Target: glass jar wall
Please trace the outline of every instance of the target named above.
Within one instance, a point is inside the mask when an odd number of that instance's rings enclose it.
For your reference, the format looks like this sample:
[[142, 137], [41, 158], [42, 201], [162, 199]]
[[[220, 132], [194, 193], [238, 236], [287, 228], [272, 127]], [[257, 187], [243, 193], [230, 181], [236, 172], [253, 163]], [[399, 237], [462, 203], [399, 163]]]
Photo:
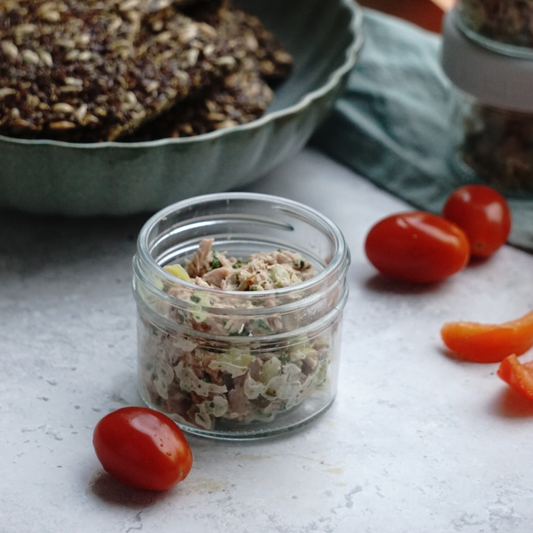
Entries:
[[453, 102], [452, 120], [454, 147], [452, 158], [457, 169], [467, 182], [479, 181], [507, 191], [520, 191], [529, 192], [533, 191], [533, 114], [489, 105], [456, 88]]
[[[330, 220], [310, 208], [282, 198], [248, 193], [225, 193], [194, 198], [171, 206], [152, 217], [141, 230], [134, 262], [134, 290], [138, 311], [138, 372], [140, 393], [147, 404], [171, 417], [185, 430], [207, 436], [230, 439], [256, 438], [284, 432], [308, 423], [330, 406], [336, 396], [340, 349], [341, 316], [348, 292], [346, 281], [349, 253], [341, 232]], [[246, 276], [257, 276], [258, 283], [226, 290], [182, 273], [188, 262], [206, 256], [206, 242], [211, 250], [208, 280], [226, 265], [235, 282], [234, 267], [251, 264], [250, 255], [259, 254], [269, 258], [263, 272], [245, 272]], [[293, 285], [287, 283], [283, 269], [277, 262], [291, 261], [293, 270], [313, 269], [314, 274]], [[168, 265], [180, 265], [177, 270], [168, 269]]]

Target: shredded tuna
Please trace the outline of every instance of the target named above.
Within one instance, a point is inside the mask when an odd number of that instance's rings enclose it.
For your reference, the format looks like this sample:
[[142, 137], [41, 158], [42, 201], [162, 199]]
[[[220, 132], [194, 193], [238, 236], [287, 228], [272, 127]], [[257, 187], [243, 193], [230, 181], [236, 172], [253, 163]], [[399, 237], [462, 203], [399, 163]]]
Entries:
[[315, 269], [301, 255], [285, 251], [264, 252], [253, 254], [246, 260], [240, 260], [233, 257], [227, 258], [226, 253], [212, 250], [213, 239], [204, 239], [190, 261], [186, 260], [187, 272], [195, 284], [215, 288], [220, 288], [226, 291], [261, 291], [287, 287], [304, 281], [315, 275]]
[[205, 273], [209, 271], [213, 256], [211, 250], [213, 239], [206, 239], [201, 241], [198, 249], [191, 260], [185, 260], [187, 272], [191, 278], [196, 277], [202, 277]]

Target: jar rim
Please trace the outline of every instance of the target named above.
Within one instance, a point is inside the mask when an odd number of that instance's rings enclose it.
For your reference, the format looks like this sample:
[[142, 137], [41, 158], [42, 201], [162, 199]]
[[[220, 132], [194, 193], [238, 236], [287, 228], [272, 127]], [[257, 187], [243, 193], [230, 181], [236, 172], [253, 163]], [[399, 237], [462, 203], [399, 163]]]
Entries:
[[[304, 291], [312, 289], [326, 280], [336, 275], [340, 270], [340, 278], [344, 275], [349, 263], [349, 251], [342, 232], [333, 221], [313, 208], [293, 200], [269, 194], [246, 192], [225, 192], [197, 196], [174, 203], [159, 211], [147, 220], [140, 231], [137, 241], [137, 252], [135, 260], [138, 267], [140, 262], [146, 266], [155, 270], [160, 277], [172, 284], [217, 295], [223, 294], [235, 298], [248, 298], [252, 295], [255, 299], [268, 298], [274, 295], [283, 295], [296, 291]], [[271, 203], [279, 208], [289, 210], [299, 218], [305, 218], [307, 222], [329, 234], [332, 238], [334, 251], [332, 257], [322, 270], [307, 280], [287, 287], [256, 291], [228, 291], [212, 287], [201, 287], [197, 285], [175, 277], [164, 270], [151, 255], [149, 237], [157, 224], [176, 212], [201, 204], [218, 202], [222, 200], [246, 200], [257, 202]], [[153, 288], [160, 292], [158, 288], [151, 284]], [[137, 275], [141, 272], [135, 269]]]

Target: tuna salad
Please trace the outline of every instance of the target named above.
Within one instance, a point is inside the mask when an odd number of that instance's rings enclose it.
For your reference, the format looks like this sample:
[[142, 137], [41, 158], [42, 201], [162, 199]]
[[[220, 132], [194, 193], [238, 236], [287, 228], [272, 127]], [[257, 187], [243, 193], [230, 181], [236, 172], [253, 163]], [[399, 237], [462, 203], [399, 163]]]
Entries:
[[[277, 290], [301, 283], [317, 274], [311, 263], [299, 254], [284, 250], [255, 253], [246, 258], [229, 257], [226, 252], [213, 249], [213, 240], [205, 238], [191, 258], [182, 264], [173, 264], [163, 267], [168, 273], [197, 287], [177, 282], [164, 289], [170, 298], [188, 304], [190, 313], [167, 303], [163, 313], [169, 326], [157, 325], [141, 313], [139, 330], [140, 384], [141, 393], [148, 404], [174, 418], [177, 422], [204, 430], [216, 430], [220, 424], [245, 423], [256, 421], [267, 421], [298, 406], [313, 393], [328, 389], [328, 368], [332, 359], [331, 347], [336, 328], [329, 327], [315, 333], [301, 334], [301, 328], [309, 318], [289, 313], [285, 316], [277, 313]], [[269, 291], [258, 308], [256, 300], [244, 298], [240, 309], [238, 293]], [[229, 312], [217, 314], [213, 309]]]
[[461, 19], [466, 26], [483, 37], [511, 45], [523, 47], [533, 47], [533, 2], [529, 0], [462, 0], [459, 11]]
[[519, 191], [533, 191], [533, 122], [531, 114], [493, 108], [483, 105], [475, 105], [465, 117], [464, 124], [464, 133], [459, 156], [482, 180], [495, 187]]
[[[234, 258], [227, 258], [226, 253], [212, 250], [213, 239], [204, 239], [191, 260], [186, 260], [186, 272], [192, 282], [199, 286], [217, 288], [227, 291], [254, 291], [267, 290], [286, 287], [306, 280], [312, 277], [315, 272], [311, 265], [298, 254], [280, 250], [268, 253], [264, 252], [253, 254], [245, 261]], [[166, 267], [167, 271], [173, 272], [173, 266]]]

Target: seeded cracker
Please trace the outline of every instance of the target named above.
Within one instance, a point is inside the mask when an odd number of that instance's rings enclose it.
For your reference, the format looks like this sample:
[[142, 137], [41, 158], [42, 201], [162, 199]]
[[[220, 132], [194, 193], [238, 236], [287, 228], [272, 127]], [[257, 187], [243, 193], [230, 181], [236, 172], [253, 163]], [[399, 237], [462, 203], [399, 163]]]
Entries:
[[193, 136], [207, 133], [216, 130], [250, 122], [262, 116], [274, 97], [274, 93], [267, 83], [254, 72], [239, 72], [228, 75], [222, 83], [218, 83], [208, 89], [201, 95], [194, 98], [190, 98], [178, 104], [173, 108], [139, 130], [125, 140], [137, 142], [164, 138]]
[[257, 70], [261, 76], [269, 81], [279, 81], [288, 77], [293, 70], [294, 62], [292, 56], [287, 52], [276, 38], [263, 24], [258, 18], [237, 7], [231, 2], [227, 0], [212, 0], [211, 2], [197, 4], [185, 12], [195, 20], [204, 22], [215, 28], [221, 37], [232, 44], [241, 53], [240, 60], [247, 58], [248, 65], [244, 68]]
[[168, 0], [83, 0], [2, 0], [0, 4], [0, 133], [25, 138], [47, 138], [90, 142], [116, 139], [156, 116], [190, 94], [235, 69], [234, 52], [211, 26], [196, 22], [176, 11]]
[[230, 3], [215, 0], [186, 11], [195, 21], [203, 21], [216, 28], [217, 32], [238, 52], [239, 71], [226, 76], [223, 82], [215, 83], [200, 94], [186, 99], [151, 123], [150, 123], [124, 140], [138, 142], [163, 138], [195, 136], [220, 129], [250, 122], [259, 118], [265, 113], [275, 95], [265, 80], [278, 81], [288, 76], [293, 66], [292, 58], [271, 33], [267, 31], [259, 20]]

